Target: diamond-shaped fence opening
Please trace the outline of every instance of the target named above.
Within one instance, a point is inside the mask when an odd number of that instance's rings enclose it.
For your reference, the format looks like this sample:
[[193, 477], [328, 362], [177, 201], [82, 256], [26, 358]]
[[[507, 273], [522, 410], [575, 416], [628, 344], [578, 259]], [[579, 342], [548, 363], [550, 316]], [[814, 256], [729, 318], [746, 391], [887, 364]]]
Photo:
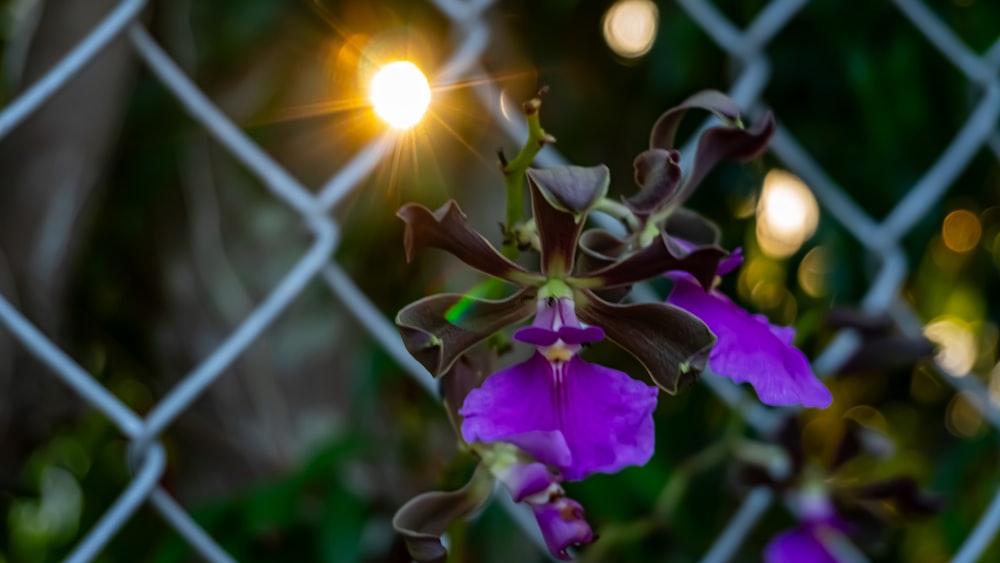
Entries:
[[[0, 139], [19, 126], [115, 40], [126, 37], [133, 51], [186, 111], [227, 152], [269, 189], [277, 201], [302, 217], [312, 238], [309, 248], [245, 319], [142, 417], [133, 412], [24, 317], [5, 296], [0, 296], [0, 324], [26, 349], [93, 408], [108, 418], [130, 442], [131, 481], [69, 556], [68, 561], [92, 561], [144, 503], [150, 504], [206, 561], [232, 560], [159, 484], [167, 459], [159, 437], [237, 360], [302, 293], [307, 284], [321, 279], [347, 311], [418, 384], [436, 396], [436, 385], [426, 371], [406, 352], [393, 325], [332, 258], [340, 242], [340, 226], [329, 214], [391, 151], [395, 137], [386, 134], [368, 144], [316, 191], [309, 190], [237, 127], [192, 81], [150, 35], [138, 18], [147, 1], [123, 0], [70, 53], [0, 112]], [[967, 80], [974, 99], [968, 118], [947, 147], [884, 218], [872, 217], [845, 193], [820, 162], [797, 142], [793, 131], [780, 126], [769, 148], [774, 156], [811, 187], [824, 210], [864, 247], [877, 264], [860, 306], [870, 312], [889, 312], [905, 333], [918, 334], [923, 326], [899, 292], [910, 268], [900, 243], [924, 215], [940, 202], [973, 157], [987, 146], [1000, 158], [1000, 132], [996, 131], [1000, 105], [1000, 39], [982, 55], [973, 52], [920, 0], [894, 0], [900, 16], [911, 23]], [[752, 116], [758, 116], [769, 106], [762, 96], [774, 71], [768, 59], [767, 44], [809, 5], [803, 0], [775, 0], [767, 4], [744, 30], [733, 25], [712, 3], [704, 0], [677, 0], [677, 5], [731, 58], [736, 72], [728, 93]], [[483, 75], [480, 59], [491, 44], [491, 20], [486, 13], [493, 1], [435, 0], [434, 5], [452, 22], [454, 51], [433, 79], [445, 83]], [[731, 560], [760, 517], [777, 500], [768, 488], [757, 488], [748, 494], [702, 560], [713, 562]], [[790, 411], [768, 409], [747, 400], [745, 390], [708, 373], [704, 382], [763, 436], [773, 433]], [[1000, 528], [1000, 495], [999, 491], [952, 560], [964, 562], [977, 561]], [[822, 377], [834, 373], [859, 345], [859, 335], [847, 329], [836, 336], [813, 364]], [[938, 374], [958, 391], [971, 392], [985, 420], [1000, 432], [1000, 413], [976, 377], [958, 377], [938, 368]], [[527, 135], [524, 125], [503, 115], [495, 85], [473, 80], [484, 110], [517, 143]], [[502, 498], [505, 507], [544, 551], [544, 545], [528, 514]], [[539, 156], [540, 165], [559, 165], [567, 160], [549, 148]], [[638, 287], [636, 299], [656, 299], [650, 287]]]

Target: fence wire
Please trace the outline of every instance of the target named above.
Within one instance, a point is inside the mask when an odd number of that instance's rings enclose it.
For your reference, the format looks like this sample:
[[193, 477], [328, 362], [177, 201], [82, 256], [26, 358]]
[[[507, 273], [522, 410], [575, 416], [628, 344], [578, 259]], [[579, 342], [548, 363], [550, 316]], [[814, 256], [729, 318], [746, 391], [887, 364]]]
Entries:
[[[313, 194], [236, 126], [188, 77], [136, 19], [148, 1], [124, 0], [50, 71], [0, 111], [0, 140], [35, 112], [112, 41], [125, 33], [135, 52], [192, 117], [282, 202], [302, 217], [313, 236], [311, 248], [228, 338], [171, 390], [143, 418], [132, 411], [73, 360], [0, 295], [0, 324], [88, 404], [105, 415], [130, 441], [131, 482], [66, 560], [73, 562], [92, 561], [146, 501], [200, 556], [215, 563], [233, 560], [159, 484], [167, 459], [158, 437], [257, 340], [313, 279], [320, 278], [354, 319], [428, 392], [436, 395], [436, 382], [406, 351], [393, 325], [333, 259], [340, 240], [339, 226], [329, 213], [390, 153], [396, 138], [390, 134], [373, 140]], [[899, 243], [929, 209], [940, 201], [972, 158], [985, 145], [1000, 159], [1000, 133], [996, 126], [1000, 108], [1000, 38], [982, 55], [975, 53], [919, 0], [892, 0], [899, 11], [966, 78], [979, 97], [966, 122], [932, 166], [881, 221], [869, 216], [795, 139], [789, 130], [779, 126], [769, 150], [812, 189], [820, 203], [880, 264], [860, 305], [865, 311], [890, 313], [905, 333], [920, 333], [922, 325], [899, 293], [909, 265]], [[735, 63], [739, 71], [728, 92], [751, 116], [759, 116], [768, 106], [762, 95], [771, 75], [766, 46], [806, 5], [806, 0], [772, 0], [744, 30], [734, 25], [706, 0], [676, 0], [679, 5]], [[433, 79], [438, 85], [483, 74], [478, 60], [492, 38], [483, 14], [494, 0], [433, 0], [434, 5], [454, 24], [454, 51]], [[705, 562], [730, 561], [754, 525], [776, 500], [769, 488], [752, 489], [704, 557]], [[724, 401], [763, 435], [773, 434], [790, 410], [766, 409], [729, 381], [707, 373], [703, 380]], [[1000, 490], [952, 561], [970, 563], [982, 556], [1000, 527]], [[839, 333], [813, 363], [821, 377], [833, 373], [857, 349], [860, 339], [852, 330]], [[486, 111], [518, 143], [526, 136], [525, 125], [502, 115], [495, 86], [478, 80], [475, 88]], [[501, 503], [546, 554], [541, 536], [525, 508], [506, 501]], [[986, 388], [974, 377], [956, 377], [938, 368], [939, 375], [956, 389], [987, 397]], [[1000, 411], [988, 399], [974, 402], [990, 425], [1000, 432]], [[538, 156], [541, 164], [549, 167], [567, 162], [551, 147]], [[656, 299], [649, 287], [638, 287], [636, 299]]]

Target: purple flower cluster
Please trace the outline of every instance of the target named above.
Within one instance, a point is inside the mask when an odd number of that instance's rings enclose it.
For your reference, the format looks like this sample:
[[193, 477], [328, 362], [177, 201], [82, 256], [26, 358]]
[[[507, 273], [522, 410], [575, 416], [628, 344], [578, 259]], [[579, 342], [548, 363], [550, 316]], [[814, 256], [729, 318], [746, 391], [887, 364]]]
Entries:
[[[495, 248], [470, 226], [454, 200], [433, 212], [418, 204], [407, 204], [398, 213], [406, 224], [405, 243], [408, 259], [424, 247], [445, 250], [476, 269], [516, 287], [509, 296], [494, 301], [459, 294], [429, 296], [403, 308], [395, 319], [410, 353], [437, 377], [448, 373], [465, 354], [497, 332], [533, 317], [532, 325], [516, 330], [513, 339], [531, 347], [530, 358], [488, 375], [478, 388], [467, 390], [457, 412], [462, 437], [487, 465], [488, 452], [498, 444], [515, 446], [533, 461], [526, 463], [492, 465], [491, 473], [505, 483], [514, 498], [531, 506], [554, 555], [567, 558], [566, 546], [591, 542], [592, 535], [579, 504], [565, 496], [558, 482], [645, 464], [654, 453], [654, 412], [659, 388], [672, 394], [695, 381], [707, 364], [717, 374], [751, 384], [764, 404], [825, 407], [832, 396], [812, 374], [805, 356], [792, 345], [793, 329], [771, 326], [764, 318], [747, 313], [714, 288], [718, 275], [731, 272], [742, 261], [738, 250], [732, 254], [718, 246], [718, 230], [703, 217], [680, 207], [706, 173], [720, 161], [751, 159], [764, 149], [775, 127], [768, 114], [754, 128], [744, 129], [736, 104], [718, 92], [701, 92], [665, 113], [652, 129], [650, 148], [635, 159], [635, 177], [641, 191], [621, 204], [606, 199], [610, 176], [606, 166], [527, 169], [533, 221], [520, 227], [540, 255], [540, 271], [530, 271]], [[674, 139], [681, 118], [690, 109], [708, 109], [724, 122], [701, 134], [691, 169], [682, 174]], [[587, 362], [580, 355], [584, 347], [608, 339], [636, 357], [656, 386], [648, 385], [621, 371]], [[622, 304], [632, 284], [666, 274], [676, 283], [666, 303]], [[583, 230], [590, 212], [599, 209], [616, 213], [631, 231], [625, 239], [599, 229]]]

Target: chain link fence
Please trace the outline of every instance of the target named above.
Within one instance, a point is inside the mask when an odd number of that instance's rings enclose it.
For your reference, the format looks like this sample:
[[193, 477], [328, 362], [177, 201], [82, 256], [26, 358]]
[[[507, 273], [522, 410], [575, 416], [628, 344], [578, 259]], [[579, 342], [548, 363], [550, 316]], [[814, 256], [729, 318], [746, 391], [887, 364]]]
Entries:
[[[167, 459], [159, 437], [234, 363], [314, 279], [321, 278], [345, 309], [427, 392], [436, 395], [436, 382], [405, 350], [394, 327], [332, 258], [340, 242], [340, 229], [330, 212], [389, 154], [396, 139], [390, 134], [376, 139], [360, 151], [316, 192], [310, 191], [250, 139], [191, 81], [138, 20], [147, 0], [124, 0], [54, 67], [0, 112], [0, 139], [19, 126], [115, 39], [126, 35], [134, 51], [191, 116], [270, 190], [274, 197], [301, 216], [313, 236], [311, 247], [234, 332], [154, 406], [144, 418], [137, 415], [25, 318], [4, 296], [0, 296], [0, 324], [91, 407], [103, 413], [130, 440], [131, 483], [67, 558], [72, 562], [93, 560], [144, 503], [149, 503], [205, 560], [222, 562], [233, 560], [159, 484]], [[860, 305], [867, 312], [888, 312], [906, 334], [919, 334], [923, 326], [899, 294], [909, 267], [900, 243], [923, 215], [940, 201], [975, 154], [986, 145], [1000, 158], [1000, 134], [996, 126], [1000, 108], [1000, 37], [983, 55], [973, 52], [919, 0], [893, 0], [901, 18], [906, 19], [965, 76], [976, 95], [975, 105], [958, 134], [902, 200], [881, 221], [869, 215], [847, 195], [787, 129], [779, 127], [769, 149], [787, 168], [805, 180], [821, 204], [878, 262], [878, 268]], [[744, 30], [732, 24], [709, 1], [677, 0], [678, 4], [733, 61], [739, 70], [727, 93], [754, 117], [769, 107], [761, 96], [771, 77], [766, 45], [808, 4], [805, 0], [775, 0], [767, 4]], [[434, 0], [434, 4], [453, 24], [455, 45], [450, 59], [433, 78], [432, 83], [482, 75], [479, 59], [491, 42], [491, 30], [483, 15], [493, 0]], [[776, 499], [769, 488], [752, 489], [702, 561], [730, 561], [753, 526]], [[763, 435], [773, 434], [789, 411], [768, 409], [747, 399], [741, 387], [707, 373], [704, 382]], [[952, 560], [965, 563], [977, 561], [1000, 529], [1000, 491]], [[859, 334], [846, 329], [837, 335], [813, 365], [821, 376], [833, 373], [859, 345]], [[957, 390], [985, 398], [975, 403], [990, 424], [1000, 432], [1000, 412], [988, 399], [985, 387], [975, 377], [956, 377], [938, 368], [941, 377]], [[516, 143], [526, 136], [525, 126], [502, 115], [495, 86], [480, 81], [475, 87], [486, 110]], [[546, 551], [529, 514], [499, 494], [508, 511]], [[550, 147], [538, 159], [542, 166], [560, 165], [566, 161]], [[637, 299], [656, 299], [651, 289], [639, 287]]]

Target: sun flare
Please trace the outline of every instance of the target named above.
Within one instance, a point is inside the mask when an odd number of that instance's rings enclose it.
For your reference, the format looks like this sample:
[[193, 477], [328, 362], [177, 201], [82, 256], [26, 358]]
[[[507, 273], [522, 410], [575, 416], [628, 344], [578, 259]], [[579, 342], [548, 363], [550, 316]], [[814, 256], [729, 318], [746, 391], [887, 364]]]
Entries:
[[411, 128], [421, 120], [431, 102], [431, 92], [427, 79], [417, 66], [408, 61], [397, 61], [382, 67], [372, 79], [370, 90], [370, 98], [375, 112], [379, 117], [393, 128], [402, 130]]

